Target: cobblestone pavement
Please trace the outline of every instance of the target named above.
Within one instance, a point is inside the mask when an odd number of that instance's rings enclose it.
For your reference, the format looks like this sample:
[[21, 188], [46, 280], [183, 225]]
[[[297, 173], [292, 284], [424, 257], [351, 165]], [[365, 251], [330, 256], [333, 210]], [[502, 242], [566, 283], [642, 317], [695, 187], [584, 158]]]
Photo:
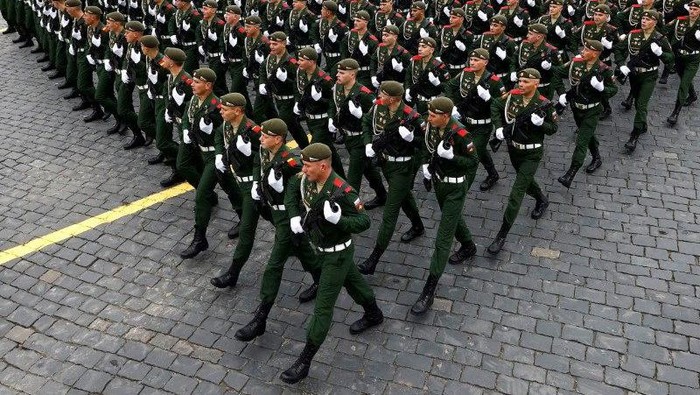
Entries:
[[[567, 168], [573, 146], [571, 114], [563, 118], [559, 133], [547, 140], [546, 157], [537, 175], [552, 202], [544, 217], [536, 222], [527, 215], [535, 203], [527, 197], [504, 251], [494, 259], [484, 251], [497, 232], [513, 175], [503, 151], [495, 156], [502, 180], [487, 194], [472, 188], [464, 215], [478, 245], [477, 258], [465, 265], [448, 267], [440, 282], [433, 311], [418, 320], [407, 313], [422, 288], [440, 214], [434, 198], [415, 185], [428, 233], [410, 245], [393, 242], [370, 281], [388, 320], [379, 328], [357, 337], [348, 334], [348, 325], [362, 313], [344, 292], [339, 298], [330, 335], [314, 361], [309, 378], [296, 386], [284, 385], [277, 376], [300, 354], [313, 305], [299, 305], [296, 295], [310, 281], [295, 259], [290, 262], [265, 335], [250, 343], [236, 341], [232, 333], [249, 320], [258, 300], [259, 279], [272, 242], [271, 225], [260, 223], [255, 251], [236, 289], [221, 291], [209, 286], [209, 278], [227, 266], [235, 243], [225, 237], [233, 215], [224, 203], [215, 210], [209, 237], [211, 248], [193, 260], [182, 261], [177, 254], [191, 240], [193, 196], [190, 192], [0, 267], [0, 393], [254, 393], [470, 393], [698, 394], [700, 390], [700, 235], [698, 193], [700, 182], [700, 145], [697, 141], [699, 106], [684, 109], [677, 128], [663, 126], [672, 107], [677, 83], [674, 77], [668, 86], [658, 86], [651, 107], [650, 130], [632, 157], [621, 152], [630, 129], [632, 113], [617, 112], [600, 126], [604, 166], [594, 175], [579, 174], [569, 192], [554, 181]], [[99, 132], [110, 124], [85, 125], [52, 83], [38, 69], [34, 56], [10, 43], [10, 36], [0, 36], [0, 85], [4, 106], [0, 114], [0, 251], [159, 191], [157, 180], [167, 175], [167, 167], [144, 164], [155, 148], [122, 151], [125, 138]], [[378, 227], [381, 211], [372, 211], [373, 229], [355, 238], [358, 261], [368, 256]], [[614, 101], [614, 108], [628, 91], [627, 85]], [[402, 217], [399, 232], [409, 227]]]

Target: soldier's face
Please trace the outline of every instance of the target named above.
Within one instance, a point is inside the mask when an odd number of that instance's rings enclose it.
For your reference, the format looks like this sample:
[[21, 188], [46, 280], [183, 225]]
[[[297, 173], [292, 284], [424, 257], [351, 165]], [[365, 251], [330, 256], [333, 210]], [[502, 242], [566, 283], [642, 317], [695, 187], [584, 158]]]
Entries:
[[446, 125], [450, 115], [446, 114], [439, 114], [432, 111], [428, 111], [428, 121], [432, 127], [436, 127], [439, 128], [443, 127]]
[[274, 41], [270, 41], [269, 44], [271, 53], [277, 55], [281, 54], [284, 51], [286, 43], [282, 42]]
[[417, 8], [412, 8], [410, 11], [411, 17], [414, 19], [422, 19], [424, 16], [425, 11], [423, 9]]
[[293, 9], [297, 11], [301, 10], [305, 7], [305, 3], [302, 1], [296, 0], [298, 1], [294, 1], [292, 4]]
[[583, 59], [587, 61], [591, 61], [597, 58], [600, 53], [596, 51], [590, 49], [586, 47], [585, 46], [582, 50], [581, 55]]
[[141, 49], [142, 53], [148, 57], [150, 59], [154, 59], [157, 54], [157, 48], [149, 48], [143, 45], [141, 45]]
[[326, 19], [330, 19], [332, 16], [332, 12], [327, 9], [328, 8], [323, 7], [321, 10], [321, 14], [322, 18]]
[[329, 166], [328, 161], [324, 160], [313, 162], [303, 161], [302, 171], [310, 181], [315, 182], [320, 180], [321, 175], [325, 173]]
[[278, 145], [281, 145], [282, 141], [282, 137], [278, 136], [270, 136], [264, 133], [261, 133], [260, 138], [261, 146], [266, 149], [270, 149]]
[[498, 35], [502, 34], [505, 29], [505, 26], [499, 23], [495, 22], [490, 24], [490, 32], [493, 34]]
[[337, 73], [337, 82], [342, 85], [344, 85], [351, 81], [353, 74], [354, 76], [354, 71], [346, 70], [338, 70]]
[[507, 0], [507, 5], [510, 7], [517, 5], [519, 2], [519, 0]]
[[397, 36], [391, 33], [386, 32], [382, 32], [382, 42], [385, 44], [390, 46], [395, 44], [397, 40]]
[[602, 24], [607, 22], [608, 17], [607, 14], [600, 12], [595, 12], [594, 15], [594, 22], [598, 25], [602, 25]]
[[700, 7], [697, 7], [691, 6], [689, 10], [689, 16], [694, 19], [699, 17], [700, 15]]
[[558, 4], [550, 4], [549, 9], [550, 16], [551, 15], [559, 15], [561, 12], [563, 8], [563, 6]]
[[475, 71], [479, 71], [483, 70], [488, 63], [488, 61], [477, 57], [470, 57], [469, 62], [471, 68]]
[[142, 34], [138, 32], [126, 30], [125, 35], [127, 42], [128, 43], [132, 43], [137, 42], [140, 38]]
[[227, 12], [225, 15], [225, 19], [228, 24], [233, 25], [237, 24], [240, 19], [240, 15], [236, 14], [232, 12]]
[[657, 22], [653, 19], [645, 16], [646, 17], [642, 17], [641, 24], [642, 29], [646, 30], [655, 28]]
[[392, 3], [390, 2], [382, 1], [379, 6], [379, 10], [381, 13], [385, 13], [385, 14], [390, 12], [392, 8]]
[[215, 15], [216, 11], [216, 8], [206, 7], [206, 6], [202, 8], [203, 17], [206, 19], [210, 19], [211, 18]]
[[451, 15], [450, 18], [450, 24], [452, 27], [461, 26], [463, 22], [463, 18], [461, 16], [455, 15]]
[[95, 15], [89, 13], [85, 13], [84, 16], [85, 21], [88, 25], [92, 25], [98, 22], [100, 18]]
[[535, 43], [544, 38], [544, 36], [543, 35], [532, 31], [528, 31], [526, 38], [526, 41], [530, 43]]
[[534, 91], [537, 87], [539, 83], [539, 79], [533, 79], [520, 77], [518, 81], [518, 87], [526, 93], [530, 93]]
[[258, 25], [254, 25], [248, 24], [244, 26], [244, 27], [246, 34], [248, 37], [252, 37], [257, 35], [259, 31], [259, 27]]
[[301, 70], [308, 71], [313, 70], [314, 66], [314, 62], [305, 58], [298, 58], [298, 66]]
[[200, 96], [205, 94], [212, 89], [212, 83], [206, 82], [205, 80], [196, 78], [193, 81], [192, 86], [192, 90], [194, 94]]
[[228, 106], [224, 106], [222, 105], [220, 109], [220, 113], [222, 117], [225, 121], [230, 121], [234, 119], [235, 117], [235, 110], [237, 107]]
[[418, 54], [422, 57], [424, 58], [432, 56], [433, 52], [434, 52], [434, 48], [428, 45], [424, 44], [419, 44], [418, 49]]
[[364, 30], [367, 26], [367, 21], [363, 20], [365, 19], [355, 18], [354, 21], [354, 27], [359, 30]]
[[642, 2], [641, 4], [646, 8], [650, 6], [654, 3], [654, 0], [642, 0]]

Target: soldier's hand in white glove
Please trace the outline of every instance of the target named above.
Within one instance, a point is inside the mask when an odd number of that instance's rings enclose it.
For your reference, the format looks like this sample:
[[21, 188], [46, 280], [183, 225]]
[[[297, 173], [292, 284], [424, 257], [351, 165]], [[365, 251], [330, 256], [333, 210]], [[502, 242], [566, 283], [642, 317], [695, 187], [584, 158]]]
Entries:
[[333, 224], [337, 224], [340, 220], [342, 211], [340, 206], [334, 202], [332, 207], [329, 201], [324, 201], [324, 216], [327, 221]]

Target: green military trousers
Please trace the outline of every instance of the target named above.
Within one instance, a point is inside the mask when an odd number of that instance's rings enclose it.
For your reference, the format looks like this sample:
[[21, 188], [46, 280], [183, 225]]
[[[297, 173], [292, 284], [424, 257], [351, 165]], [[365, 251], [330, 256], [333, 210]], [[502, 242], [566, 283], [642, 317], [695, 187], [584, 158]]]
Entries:
[[[199, 183], [203, 167], [203, 162], [201, 153], [198, 147], [195, 143], [186, 144], [182, 141], [178, 147], [176, 166], [177, 173], [181, 175], [190, 185], [196, 189]], [[181, 133], [180, 140], [182, 140], [182, 132], [179, 127], [178, 129]]]
[[257, 226], [260, 216], [256, 204], [251, 195], [252, 181], [238, 182], [238, 187], [241, 194], [241, 212], [239, 226], [239, 233], [238, 242], [233, 253], [232, 264], [240, 270], [249, 259], [254, 243]]
[[95, 98], [96, 90], [93, 83], [93, 67], [88, 62], [85, 55], [85, 51], [77, 54], [76, 58], [77, 64], [77, 88], [84, 97], [84, 98], [90, 102], [94, 102]]
[[77, 89], [78, 70], [77, 57], [76, 55], [72, 55], [70, 52], [71, 44], [65, 44], [66, 68], [66, 74], [65, 79], [68, 84], [73, 88]]
[[328, 118], [314, 119], [307, 119], [306, 122], [313, 141], [315, 143], [322, 143], [330, 147], [332, 154], [332, 168], [341, 178], [345, 179], [345, 172], [340, 157], [334, 144], [331, 138], [331, 135], [328, 129]]
[[243, 76], [244, 62], [241, 60], [227, 63], [227, 68], [226, 69], [231, 79], [231, 83], [229, 92], [234, 92], [242, 94], [246, 99], [246, 105], [245, 114], [253, 114], [253, 108], [248, 92], [248, 80]]
[[149, 98], [146, 88], [143, 90], [139, 89], [139, 102], [138, 125], [147, 137], [154, 139], [156, 138], [156, 120], [155, 101]]
[[466, 125], [469, 129], [469, 133], [472, 138], [473, 143], [476, 149], [476, 152], [480, 162], [490, 175], [495, 171], [494, 163], [489, 150], [488, 142], [490, 138], [492, 128], [491, 124], [486, 124], [484, 125]]
[[309, 145], [308, 137], [299, 122], [298, 117], [294, 114], [293, 109], [296, 101], [292, 98], [282, 100], [274, 99], [274, 102], [279, 118], [283, 120], [287, 125], [289, 132], [298, 145], [299, 149], [302, 149]]
[[349, 162], [347, 176], [346, 180], [355, 190], [359, 192], [363, 174], [368, 181], [370, 187], [375, 190], [383, 190], [384, 188], [378, 168], [371, 165], [370, 161], [365, 155], [365, 148], [361, 136], [354, 136], [350, 137], [346, 137], [345, 142], [346, 147], [349, 154]]
[[156, 147], [168, 160], [175, 160], [178, 156], [179, 145], [173, 140], [173, 123], [166, 122], [164, 116], [167, 104], [167, 101], [159, 94], [155, 99], [155, 112], [156, 116], [155, 120], [156, 142]]
[[573, 108], [573, 114], [574, 120], [579, 130], [575, 147], [571, 163], [571, 167], [578, 170], [583, 165], [587, 151], [596, 152], [599, 145], [598, 139], [596, 138], [595, 133], [599, 120], [602, 107], [599, 105], [590, 109], [584, 110]]
[[[215, 163], [215, 152], [201, 152], [202, 165], [201, 172], [198, 176], [199, 181], [196, 187], [195, 206], [195, 226], [199, 229], [207, 229], [210, 219], [214, 201], [212, 197], [215, 196], [215, 188], [217, 183], [221, 186], [222, 190], [226, 193], [234, 210], [240, 210], [241, 206], [241, 193], [237, 184], [231, 173], [221, 173], [216, 170]], [[178, 167], [178, 172], [183, 173]]]
[[[138, 123], [138, 116], [134, 109], [133, 100], [133, 92], [135, 87], [135, 83], [124, 84], [121, 79], [116, 82], [117, 87], [116, 108], [116, 114], [118, 114], [117, 118], [126, 124], [132, 132], [140, 131]], [[104, 101], [111, 107], [112, 103], [110, 98]], [[109, 111], [108, 107], [104, 108]]]
[[511, 163], [517, 173], [509, 197], [503, 220], [503, 226], [505, 226], [509, 231], [518, 215], [523, 198], [526, 193], [535, 198], [542, 195], [541, 189], [535, 180], [535, 175], [543, 154], [543, 148], [539, 148], [527, 150], [522, 150], [509, 145], [508, 150]]
[[630, 82], [630, 94], [635, 98], [634, 102], [636, 111], [634, 119], [634, 128], [642, 131], [647, 124], [648, 105], [653, 93], [658, 77], [658, 72], [655, 70], [638, 74], [636, 73], [630, 74], [629, 80]]
[[680, 79], [680, 83], [677, 96], [677, 100], [681, 105], [685, 105], [687, 99], [695, 77], [700, 65], [700, 55], [694, 55], [690, 56], [676, 56], [676, 69]]
[[388, 184], [388, 189], [387, 200], [384, 207], [382, 222], [377, 236], [376, 247], [384, 251], [388, 246], [395, 229], [400, 209], [404, 212], [411, 222], [414, 227], [422, 227], [422, 222], [416, 202], [412, 192], [416, 171], [416, 167], [414, 164], [416, 158], [408, 162], [385, 162], [381, 168]]

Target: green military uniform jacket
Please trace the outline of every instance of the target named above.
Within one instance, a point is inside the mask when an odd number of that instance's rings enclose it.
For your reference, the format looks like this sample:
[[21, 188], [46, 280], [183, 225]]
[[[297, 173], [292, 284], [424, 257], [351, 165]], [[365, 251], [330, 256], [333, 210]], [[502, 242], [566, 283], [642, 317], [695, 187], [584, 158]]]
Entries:
[[339, 20], [336, 16], [331, 21], [321, 18], [318, 23], [318, 33], [322, 52], [326, 57], [337, 58], [341, 58], [341, 43], [348, 31], [347, 25]]
[[[391, 48], [387, 47], [384, 43], [379, 43], [375, 51], [372, 55], [370, 65], [370, 73], [376, 76], [379, 83], [386, 81], [396, 81], [401, 83], [405, 82], [406, 69], [409, 67], [411, 55], [408, 51], [397, 43]], [[392, 63], [392, 58], [401, 64], [400, 71], [395, 70]]]
[[254, 80], [258, 80], [260, 77], [260, 71], [266, 60], [269, 52], [268, 40], [261, 33], [256, 37], [245, 37], [244, 46], [244, 62], [246, 71], [249, 79]]
[[[469, 55], [474, 45], [474, 35], [463, 26], [455, 31], [450, 25], [445, 25], [440, 31], [437, 38], [437, 52], [443, 62], [447, 64], [450, 70], [456, 70], [468, 66], [469, 60]], [[460, 42], [464, 49], [458, 47], [458, 42]]]
[[370, 21], [368, 29], [374, 34], [378, 36], [382, 34], [384, 27], [391, 25], [396, 26], [400, 28], [405, 21], [405, 17], [401, 13], [393, 11], [391, 14], [387, 14], [377, 11], [373, 16]]
[[[506, 92], [502, 80], [496, 75], [486, 70], [477, 78], [476, 74], [471, 68], [467, 67], [460, 74], [448, 81], [445, 87], [445, 96], [452, 99], [464, 123], [469, 124], [468, 118], [475, 120], [483, 120], [491, 118], [490, 106], [493, 100], [501, 96]], [[478, 94], [478, 86], [488, 90], [491, 97], [489, 100], [484, 100]]]
[[78, 56], [79, 52], [83, 57], [85, 54], [85, 49], [89, 38], [87, 35], [87, 25], [83, 17], [73, 21], [72, 27], [70, 39], [71, 38], [69, 46], [69, 53], [74, 56]]
[[361, 37], [354, 29], [349, 31], [347, 35], [343, 39], [341, 45], [341, 58], [353, 58], [360, 64], [360, 72], [369, 72], [372, 54], [375, 52], [378, 45], [378, 38], [372, 34], [367, 30]]
[[[297, 11], [293, 9], [289, 11], [286, 24], [287, 32], [291, 45], [296, 48], [315, 44], [319, 42], [319, 39], [317, 23], [317, 17], [306, 7], [301, 10]], [[306, 32], [302, 30], [302, 26], [305, 26]]]
[[201, 19], [198, 27], [196, 30], [196, 40], [198, 44], [198, 51], [200, 59], [209, 58], [214, 58], [218, 61], [221, 53], [221, 49], [224, 37], [223, 31], [226, 24], [225, 21], [215, 16], [209, 21], [204, 20], [206, 19]]
[[104, 26], [100, 21], [93, 27], [87, 26], [86, 30], [87, 38], [85, 45], [85, 54], [91, 56], [93, 61], [91, 64], [94, 68], [101, 66], [101, 61], [109, 49], [108, 47], [110, 34], [103, 30]]
[[[515, 54], [514, 63], [518, 71], [527, 68], [535, 68], [541, 73], [540, 85], [549, 84], [552, 80], [552, 69], [562, 64], [561, 58], [558, 52], [558, 48], [550, 44], [545, 39], [539, 46], [523, 41], [519, 46]], [[542, 64], [545, 60], [550, 63], [550, 67], [547, 71]]]
[[[431, 126], [430, 123], [426, 123], [426, 128], [422, 154], [423, 158], [422, 163], [426, 164], [431, 163], [431, 158], [434, 165], [431, 171], [435, 171], [437, 176], [441, 178], [448, 177], [460, 177], [465, 176], [470, 166], [477, 160], [475, 148], [470, 135], [461, 123], [451, 117], [446, 126], [442, 129]], [[443, 144], [446, 143], [454, 149], [454, 157], [448, 160], [439, 156], [437, 152], [438, 144]]]
[[160, 66], [160, 63], [165, 55], [159, 52], [153, 59], [145, 59], [146, 66], [145, 68], [147, 84], [147, 93], [149, 98], [152, 99], [163, 98], [163, 89], [167, 84], [168, 76], [170, 75], [168, 70]]
[[610, 23], [617, 27], [621, 32], [628, 32], [633, 29], [641, 27], [642, 14], [648, 10], [654, 10], [654, 6], [648, 9], [644, 9], [641, 4], [634, 4], [626, 8], [621, 12], [619, 12], [612, 17]]
[[286, 1], [280, 0], [275, 1], [265, 1], [260, 8], [260, 12], [259, 16], [262, 20], [261, 31], [266, 31], [270, 34], [279, 31], [285, 31], [285, 21], [287, 13], [289, 10], [289, 6]]
[[[362, 123], [363, 133], [363, 144], [370, 144], [377, 138], [382, 135], [392, 134], [390, 146], [382, 153], [394, 157], [412, 157], [419, 151], [423, 143], [424, 136], [423, 121], [418, 113], [411, 107], [402, 102], [393, 114], [390, 111], [388, 106], [383, 104], [378, 99], [363, 119]], [[398, 130], [401, 125], [414, 132], [414, 138], [412, 142], [408, 142], [401, 137]]]
[[585, 40], [597, 40], [602, 42], [604, 48], [599, 58], [606, 63], [610, 63], [610, 57], [614, 48], [621, 40], [618, 29], [607, 22], [600, 26], [596, 25], [594, 21], [590, 21], [586, 21], [577, 29], [574, 32], [575, 37], [577, 37], [577, 46], [582, 46], [585, 44]]
[[[574, 52], [574, 53], [578, 51], [578, 43], [573, 34], [573, 23], [568, 19], [561, 15], [556, 20], [552, 21], [552, 18], [548, 15], [543, 15], [535, 22], [545, 25], [548, 29], [548, 33], [546, 36], [546, 41], [555, 47], [560, 51], [565, 51], [560, 53], [560, 57], [566, 57], [566, 51]], [[564, 33], [564, 37], [560, 37], [555, 31], [558, 26]]]
[[[411, 63], [407, 69], [406, 74], [406, 80], [404, 83], [405, 88], [410, 90], [410, 95], [414, 101], [422, 99], [418, 96], [424, 97], [423, 101], [428, 100], [443, 93], [443, 84], [450, 79], [449, 71], [445, 63], [432, 56], [426, 63], [420, 55], [416, 55], [411, 58]], [[440, 84], [436, 86], [429, 81], [429, 74], [432, 73], [440, 80]]]
[[[513, 89], [505, 95], [497, 99], [492, 103], [491, 110], [491, 117], [494, 130], [503, 127], [505, 123], [512, 124], [516, 119], [517, 115], [524, 111], [539, 107], [548, 102], [547, 98], [543, 96], [537, 90], [527, 105], [524, 100], [523, 93], [520, 89]], [[519, 128], [515, 128], [512, 136], [512, 140], [521, 144], [542, 144], [544, 140], [544, 136], [555, 134], [558, 128], [556, 111], [552, 108], [544, 114], [540, 114], [544, 119], [544, 123], [540, 126], [535, 126], [529, 118], [522, 121], [523, 126]]]
[[333, 92], [334, 82], [333, 78], [319, 67], [317, 66], [310, 76], [304, 71], [299, 68], [296, 74], [296, 85], [295, 100], [298, 104], [301, 111], [301, 116], [311, 115], [328, 114], [333, 98]]
[[197, 31], [200, 26], [200, 22], [202, 19], [200, 12], [193, 6], [184, 11], [177, 10], [171, 18], [169, 22], [168, 33], [172, 36], [176, 37], [177, 42], [173, 44], [182, 49], [191, 48], [197, 45]]
[[[155, 11], [155, 23], [153, 26], [153, 34], [157, 36], [160, 41], [161, 50], [173, 43], [171, 40], [170, 24], [177, 9], [167, 0], [163, 0], [159, 7], [155, 4], [151, 5], [158, 8]], [[149, 14], [151, 11], [149, 5]]]
[[[329, 107], [329, 117], [334, 118], [334, 123], [337, 128], [350, 132], [362, 132], [361, 118], [357, 118], [350, 113], [349, 106], [350, 101], [362, 108], [363, 116], [368, 112], [372, 105], [374, 99], [370, 90], [357, 82], [350, 90], [346, 96], [344, 87], [340, 84], [336, 84], [333, 89], [334, 104]], [[362, 145], [362, 139], [351, 137], [346, 140], [346, 146], [350, 147]]]
[[198, 96], [192, 96], [182, 119], [182, 128], [183, 132], [188, 131], [191, 140], [203, 149], [211, 148], [212, 153], [214, 151], [215, 129], [219, 127], [223, 122], [220, 112], [220, 100], [211, 92], [200, 104]]
[[[613, 79], [613, 73], [611, 68], [600, 60], [590, 66], [578, 55], [570, 61], [554, 69], [554, 75], [553, 82], [558, 90], [563, 90], [563, 80], [568, 79], [571, 84], [571, 88], [567, 93], [567, 101], [582, 104], [586, 105], [600, 102], [605, 99], [609, 99], [617, 93], [618, 88]], [[590, 84], [591, 78], [595, 78], [604, 81], [604, 89], [601, 93]]]
[[667, 36], [672, 46], [675, 50], [676, 56], [699, 56], [696, 54], [694, 55], [690, 54], [699, 50], [700, 50], [700, 41], [696, 36], [696, 32], [700, 31], [700, 17], [691, 25], [690, 17], [686, 15], [687, 16], [681, 16], [670, 22], [666, 25]]
[[245, 57], [246, 37], [245, 28], [239, 24], [235, 25], [225, 24], [222, 30], [222, 38], [220, 41], [220, 50], [226, 63], [227, 62], [234, 60], [242, 61]]
[[193, 94], [191, 86], [192, 82], [191, 76], [183, 69], [178, 75], [174, 76], [171, 74], [168, 75], [167, 83], [163, 87], [163, 96], [167, 99], [166, 118], [166, 121], [169, 116], [174, 122], [180, 124], [185, 113], [186, 108]]
[[[233, 174], [238, 177], [245, 177], [252, 176], [256, 165], [259, 166], [260, 154], [260, 140], [261, 128], [244, 115], [238, 127], [234, 128], [232, 124], [224, 121], [220, 127], [216, 128], [214, 145], [216, 150], [216, 154], [221, 154], [225, 159], [225, 163], [227, 163]], [[249, 142], [251, 146], [251, 154], [247, 156], [237, 148], [237, 142], [239, 135], [245, 142]]]
[[123, 60], [128, 54], [127, 46], [128, 46], [125, 35], [123, 30], [118, 33], [110, 32], [106, 47], [104, 49], [102, 63], [106, 71], [115, 74], [117, 74], [122, 67]]
[[[488, 0], [483, 0], [478, 2], [473, 0], [471, 1], [467, 1], [464, 5], [465, 16], [464, 25], [467, 29], [476, 34], [487, 31], [489, 28], [489, 21], [495, 13], [495, 10]], [[481, 11], [481, 16], [479, 16], [479, 11]]]
[[[297, 60], [293, 58], [285, 51], [283, 55], [279, 58], [275, 55], [271, 54], [267, 56], [260, 72], [258, 84], [266, 84], [268, 93], [279, 97], [288, 96], [293, 96], [295, 91], [295, 77], [297, 68]], [[277, 76], [277, 70], [284, 70], [288, 73], [285, 81], [281, 81]]]
[[[504, 15], [507, 19], [507, 23], [504, 34], [514, 38], [519, 41], [527, 35], [529, 25], [531, 17], [528, 11], [518, 5], [513, 9], [506, 5], [504, 5], [498, 10], [498, 15]], [[519, 27], [515, 20], [516, 17], [522, 21]]]
[[405, 48], [411, 53], [417, 53], [418, 43], [421, 38], [430, 37], [435, 38], [437, 34], [435, 25], [427, 19], [425, 18], [419, 22], [413, 19], [409, 20], [406, 20], [400, 28], [400, 33], [398, 39], [398, 43]]
[[[130, 84], [135, 84], [139, 92], [145, 92], [148, 88], [147, 82], [146, 67], [148, 60], [141, 50], [141, 45], [137, 42], [127, 44], [125, 51], [125, 55], [121, 65], [121, 69], [126, 71], [126, 75]], [[123, 71], [121, 75], [125, 75]]]
[[[658, 67], [661, 61], [668, 66], [673, 66], [674, 62], [674, 57], [673, 52], [667, 38], [663, 34], [656, 30], [652, 31], [650, 35], [646, 37], [642, 29], [636, 29], [629, 32], [626, 39], [617, 45], [614, 52], [615, 63], [619, 66], [625, 64], [629, 55], [630, 58], [627, 64], [634, 74], [637, 68], [645, 68]], [[656, 42], [662, 49], [662, 55], [659, 57], [651, 51], [651, 42]]]
[[475, 37], [474, 44], [474, 48], [483, 48], [489, 50], [490, 59], [486, 69], [502, 77], [509, 73], [516, 71], [516, 66], [514, 62], [514, 55], [516, 51], [516, 43], [510, 37], [505, 34], [497, 36], [487, 31], [481, 35]]
[[[291, 188], [290, 179], [296, 178], [296, 175], [301, 171], [302, 163], [300, 159], [292, 153], [292, 152], [284, 143], [275, 154], [271, 156], [271, 152], [260, 146], [258, 160], [254, 162], [255, 166], [253, 172], [253, 177], [255, 181], [259, 182], [264, 200], [271, 205], [285, 205], [285, 193]], [[278, 192], [271, 187], [268, 182], [269, 173], [273, 169], [280, 172], [283, 178], [283, 182], [284, 188], [282, 192]], [[294, 217], [290, 215], [289, 218]]]

